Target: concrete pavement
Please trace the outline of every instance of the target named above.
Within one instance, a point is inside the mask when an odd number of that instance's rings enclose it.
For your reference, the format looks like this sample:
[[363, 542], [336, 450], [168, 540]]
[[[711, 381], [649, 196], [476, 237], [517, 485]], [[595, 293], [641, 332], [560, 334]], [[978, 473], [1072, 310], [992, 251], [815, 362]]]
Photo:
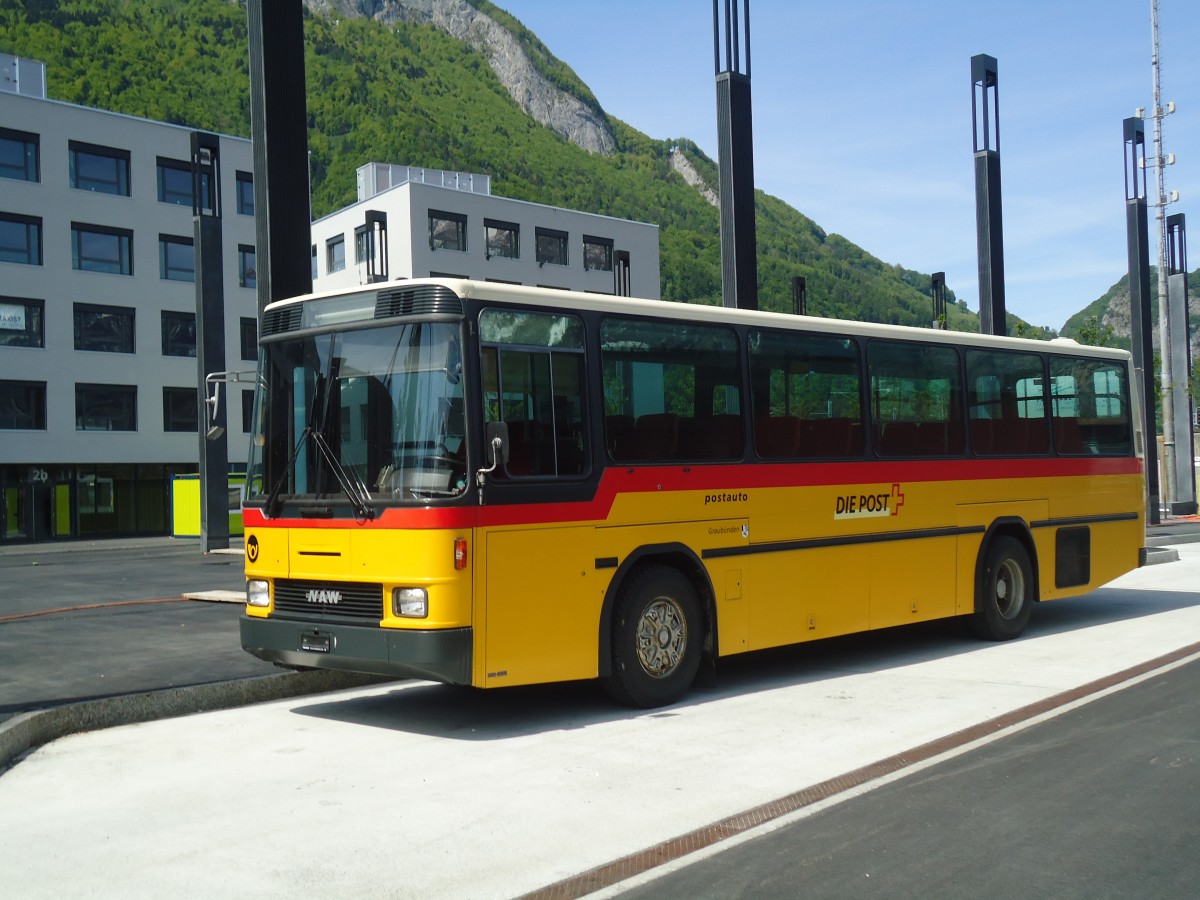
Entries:
[[954, 734], [985, 741], [998, 728], [1021, 729], [1025, 710], [1045, 711], [1157, 660], [1190, 658], [1200, 652], [1200, 545], [1178, 544], [1179, 562], [1141, 569], [1088, 596], [1038, 606], [1027, 637], [1007, 644], [979, 644], [950, 622], [892, 630], [724, 661], [716, 685], [698, 687], [680, 705], [647, 713], [614, 708], [586, 683], [482, 693], [409, 681], [75, 735], [44, 746], [0, 778], [0, 881], [22, 897], [166, 895], [182, 897], [292, 897], [301, 892], [330, 897], [509, 897], [553, 887], [546, 896], [576, 896], [620, 879], [710, 840], [714, 822], [730, 834], [777, 821], [762, 810], [786, 810], [789, 799], [890, 760], [900, 766], [919, 747], [954, 754]]

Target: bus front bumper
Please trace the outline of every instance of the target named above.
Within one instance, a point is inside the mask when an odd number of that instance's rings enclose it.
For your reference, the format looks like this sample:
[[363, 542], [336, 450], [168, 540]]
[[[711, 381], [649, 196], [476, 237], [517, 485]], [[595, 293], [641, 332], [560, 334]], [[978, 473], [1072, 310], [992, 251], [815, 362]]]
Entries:
[[288, 667], [333, 669], [431, 680], [453, 684], [471, 685], [473, 630], [469, 628], [423, 631], [401, 631], [372, 626], [253, 617], [243, 614], [240, 620], [241, 643], [244, 649], [261, 659]]

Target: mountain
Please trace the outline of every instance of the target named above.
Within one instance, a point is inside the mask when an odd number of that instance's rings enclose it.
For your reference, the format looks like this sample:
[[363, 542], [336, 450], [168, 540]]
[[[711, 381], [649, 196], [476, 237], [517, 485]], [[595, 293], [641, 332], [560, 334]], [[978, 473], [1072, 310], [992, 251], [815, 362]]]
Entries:
[[[1091, 333], [1109, 334], [1112, 345], [1130, 349], [1131, 344], [1129, 277], [1127, 273], [1103, 295], [1073, 316], [1064, 324], [1061, 335], [1079, 340]], [[1192, 360], [1200, 366], [1200, 268], [1188, 275], [1188, 300]], [[1151, 267], [1150, 280], [1152, 339], [1155, 351], [1159, 351], [1160, 337], [1158, 326], [1158, 289], [1157, 268]]]
[[[487, 173], [499, 195], [660, 224], [662, 296], [667, 300], [719, 304], [721, 287], [716, 163], [687, 138], [659, 139], [643, 135], [603, 109], [580, 79], [512, 16], [483, 0], [305, 0], [305, 42], [313, 214], [318, 217], [356, 200], [355, 169], [369, 160]], [[230, 134], [249, 135], [249, 91], [245, 9], [229, 0], [25, 0], [0, 6], [0, 50], [45, 61], [51, 98]], [[926, 326], [931, 316], [930, 275], [887, 264], [837, 234], [831, 234], [783, 201], [759, 191], [757, 197], [760, 306], [775, 311], [791, 310], [791, 277], [806, 276], [810, 314]], [[978, 332], [978, 318], [948, 292], [948, 325], [953, 329]], [[1010, 317], [1010, 332], [1053, 336]]]

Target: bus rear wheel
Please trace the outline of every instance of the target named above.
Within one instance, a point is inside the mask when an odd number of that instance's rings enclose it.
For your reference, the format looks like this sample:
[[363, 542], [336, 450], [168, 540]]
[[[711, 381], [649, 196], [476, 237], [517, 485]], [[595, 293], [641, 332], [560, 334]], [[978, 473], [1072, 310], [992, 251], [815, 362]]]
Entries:
[[701, 617], [696, 593], [689, 580], [679, 571], [668, 566], [654, 565], [640, 569], [621, 590], [614, 613], [611, 638], [612, 674], [604, 680], [604, 687], [612, 698], [627, 705], [648, 708], [670, 704], [683, 696], [693, 681], [699, 666], [702, 643]]
[[1002, 535], [989, 542], [976, 589], [975, 613], [969, 619], [969, 626], [975, 635], [986, 640], [1001, 641], [1013, 639], [1023, 633], [1031, 617], [1034, 593], [1032, 570], [1029, 555], [1024, 545], [1016, 538]]

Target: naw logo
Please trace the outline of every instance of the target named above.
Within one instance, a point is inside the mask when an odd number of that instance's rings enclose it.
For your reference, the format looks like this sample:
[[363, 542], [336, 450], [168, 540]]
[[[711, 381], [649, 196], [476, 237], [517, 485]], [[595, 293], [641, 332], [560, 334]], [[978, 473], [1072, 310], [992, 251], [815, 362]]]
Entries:
[[867, 518], [879, 518], [898, 515], [906, 499], [899, 483], [893, 483], [889, 491], [866, 489], [853, 493], [836, 496], [834, 516], [835, 520]]

